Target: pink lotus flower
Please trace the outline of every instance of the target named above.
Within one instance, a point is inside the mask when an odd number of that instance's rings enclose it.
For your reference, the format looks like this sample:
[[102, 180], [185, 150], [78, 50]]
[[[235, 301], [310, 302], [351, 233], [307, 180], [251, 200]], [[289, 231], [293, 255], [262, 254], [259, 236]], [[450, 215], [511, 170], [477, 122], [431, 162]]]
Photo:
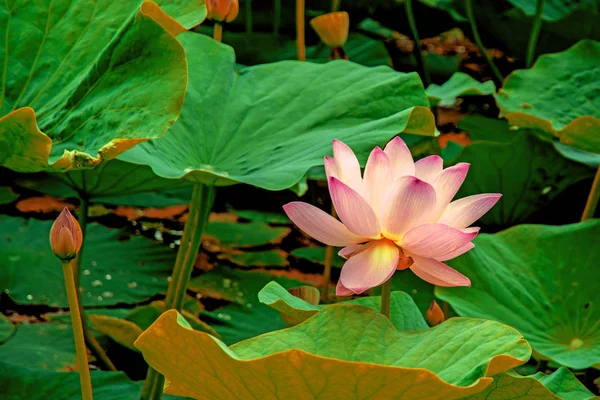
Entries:
[[443, 263], [468, 251], [475, 246], [470, 242], [478, 234], [479, 228], [469, 227], [492, 207], [502, 194], [483, 194], [470, 196], [451, 202], [466, 177], [470, 165], [464, 162], [443, 170], [443, 160], [438, 156], [429, 156], [414, 163], [407, 145], [397, 136], [382, 150], [378, 146], [371, 152], [362, 177], [357, 158], [348, 146], [336, 139], [333, 143], [334, 158], [325, 157], [324, 163], [331, 197], [341, 222], [320, 209], [304, 202], [291, 202], [283, 207], [289, 218], [303, 231], [322, 243], [343, 248], [338, 254], [347, 259], [342, 269], [336, 295], [359, 294], [388, 280], [396, 270], [410, 269], [423, 280], [438, 286], [470, 286], [470, 279]]

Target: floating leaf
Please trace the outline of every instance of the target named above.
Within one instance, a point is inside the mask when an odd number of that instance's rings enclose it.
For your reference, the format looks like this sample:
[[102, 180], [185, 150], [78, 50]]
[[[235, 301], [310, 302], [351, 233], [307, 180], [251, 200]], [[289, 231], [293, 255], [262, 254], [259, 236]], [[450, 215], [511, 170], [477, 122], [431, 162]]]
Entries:
[[[542, 11], [542, 19], [546, 21], [554, 22], [565, 18], [576, 11], [581, 11], [594, 13], [598, 13], [597, 3], [593, 0], [572, 1], [568, 0], [545, 0]], [[508, 0], [512, 5], [522, 10], [525, 15], [532, 17], [536, 14], [536, 0]]]
[[596, 264], [599, 255], [596, 244], [600, 231], [600, 220], [593, 220], [588, 222], [563, 226], [521, 225], [494, 235], [481, 234], [474, 241], [475, 249], [447, 263], [469, 277], [472, 283], [472, 288], [436, 288], [436, 296], [449, 302], [459, 315], [493, 319], [509, 325], [520, 331], [541, 356], [571, 368], [581, 369], [600, 364], [600, 308], [596, 306], [600, 301], [600, 293], [597, 289], [599, 274]]
[[12, 321], [7, 317], [3, 315], [0, 315], [0, 345], [1, 345], [6, 341], [10, 339], [15, 332], [16, 330], [16, 325], [12, 323]]
[[17, 5], [5, 2], [0, 5], [0, 26], [6, 27], [3, 50], [0, 54], [0, 65], [4, 65], [0, 88], [0, 164], [17, 171], [68, 170], [93, 166], [122, 152], [143, 141], [162, 135], [176, 120], [181, 109], [187, 82], [186, 56], [174, 35], [201, 22], [207, 13], [202, 0], [186, 2], [164, 0], [160, 3], [187, 27], [182, 26], [150, 1], [109, 2], [92, 5], [83, 0], [73, 1], [61, 0], [42, 4], [30, 2]]
[[5, 204], [10, 203], [17, 199], [18, 195], [13, 192], [10, 187], [0, 186], [0, 204]]
[[134, 323], [124, 319], [99, 314], [95, 314], [88, 317], [96, 330], [103, 334], [108, 336], [116, 342], [134, 351], [139, 351], [132, 345], [142, 332], [142, 329]]
[[[258, 293], [258, 299], [263, 303], [287, 315], [295, 320], [299, 323], [304, 321], [314, 315], [325, 307], [325, 305], [313, 305], [291, 294], [284, 288], [276, 282], [270, 282]], [[428, 326], [419, 310], [410, 296], [402, 292], [393, 292], [391, 296], [390, 311], [390, 320], [398, 330], [420, 330], [427, 329]], [[345, 305], [360, 305], [379, 311], [382, 299], [378, 296], [370, 296], [342, 302]]]
[[270, 331], [287, 327], [278, 312], [259, 302], [258, 293], [265, 285], [271, 281], [277, 282], [286, 288], [298, 287], [304, 284], [300, 281], [263, 273], [242, 271], [222, 266], [218, 266], [212, 270], [191, 280], [188, 288], [204, 297], [210, 297], [228, 301], [232, 303], [211, 312], [205, 311], [200, 314], [204, 317], [209, 317], [211, 326], [220, 334], [224, 342], [230, 344]]
[[164, 137], [138, 146], [120, 156], [122, 160], [151, 166], [157, 175], [167, 178], [181, 178], [218, 186], [245, 183], [272, 190], [281, 190], [295, 185], [312, 166], [322, 164], [323, 157], [331, 152], [331, 139], [341, 139], [360, 153], [365, 153], [376, 143], [382, 144], [400, 132], [434, 136], [435, 126], [421, 82], [416, 74], [401, 74], [386, 67], [368, 68], [341, 59], [321, 65], [308, 62], [287, 61], [245, 68], [236, 73], [233, 50], [205, 36], [193, 33], [183, 33], [178, 37], [186, 51], [190, 65], [190, 81], [184, 106], [180, 118]]
[[[299, 248], [292, 250], [291, 255], [297, 257], [301, 259], [305, 259], [309, 261], [314, 263], [318, 263], [324, 265], [325, 259], [326, 247], [306, 247], [304, 248]], [[332, 267], [339, 268], [344, 264], [346, 260], [338, 255], [336, 250], [334, 251], [334, 255], [332, 259]]]
[[286, 215], [282, 213], [268, 212], [253, 210], [236, 210], [230, 209], [230, 213], [231, 212], [240, 217], [254, 222], [261, 222], [277, 224], [290, 224], [291, 222]]
[[[159, 245], [144, 237], [137, 236], [125, 241], [118, 241], [118, 232], [109, 229], [97, 224], [89, 224], [87, 228], [85, 249], [83, 255], [81, 275], [82, 301], [85, 306], [105, 306], [121, 303], [136, 303], [166, 290], [168, 277], [175, 259], [175, 253], [167, 247]], [[48, 236], [52, 222], [0, 216], [0, 221], [4, 234], [0, 244], [0, 280], [3, 290], [16, 302], [22, 304], [44, 304], [54, 307], [66, 308], [68, 304], [65, 291], [63, 273], [59, 261], [51, 251]]]
[[506, 117], [512, 125], [525, 128], [533, 128], [544, 133], [539, 136], [548, 139], [557, 139], [562, 143], [586, 151], [600, 153], [600, 94], [597, 76], [598, 65], [597, 61], [600, 57], [600, 43], [585, 39], [564, 52], [541, 56], [531, 69], [514, 71], [505, 81], [504, 86], [495, 97], [501, 112], [500, 116]]
[[291, 229], [287, 227], [272, 227], [267, 224], [259, 222], [243, 223], [234, 223], [222, 221], [209, 222], [205, 231], [205, 236], [215, 239], [220, 245], [229, 248], [250, 247], [268, 244], [275, 244], [280, 243], [282, 239], [290, 233]]
[[597, 168], [600, 164], [600, 154], [596, 153], [589, 152], [577, 149], [563, 144], [558, 142], [554, 142], [553, 144], [556, 150], [566, 158], [583, 164], [593, 168]]
[[237, 251], [222, 253], [218, 258], [226, 259], [238, 265], [245, 267], [283, 267], [288, 265], [287, 257], [287, 253], [279, 249], [274, 250], [260, 251]]
[[405, 398], [457, 399], [483, 390], [493, 380], [488, 377], [525, 362], [530, 356], [530, 347], [515, 330], [492, 321], [454, 318], [434, 328], [417, 332], [402, 332], [397, 330], [386, 317], [366, 307], [356, 306], [332, 305], [295, 327], [269, 333], [239, 343], [228, 348], [220, 341], [208, 335], [190, 330], [175, 310], [167, 311], [137, 340], [136, 345], [142, 352], [147, 362], [167, 377], [166, 393], [201, 398], [219, 399], [260, 397], [266, 399], [297, 399], [314, 398], [317, 392], [319, 398], [392, 398], [402, 393]]
[[465, 148], [456, 161], [471, 163], [472, 167], [456, 198], [482, 193], [502, 193], [503, 197], [493, 208], [480, 219], [483, 224], [495, 227], [505, 227], [525, 222], [529, 217], [546, 206], [557, 196], [571, 185], [592, 176], [593, 171], [581, 165], [567, 160], [558, 154], [552, 146], [525, 132], [515, 136], [511, 142], [503, 143], [475, 142]]
[[493, 81], [480, 82], [465, 73], [460, 72], [456, 72], [442, 85], [431, 84], [426, 90], [426, 92], [433, 104], [443, 101], [445, 102], [454, 101], [457, 97], [468, 96], [482, 96], [494, 94], [496, 90]]
[[[59, 372], [40, 370], [35, 370], [9, 364], [4, 361], [0, 363], [0, 386], [3, 390], [2, 395], [3, 400], [49, 400], [81, 400], [81, 386], [78, 373], [70, 372]], [[135, 399], [140, 397], [142, 382], [131, 382], [123, 372], [116, 372], [91, 371], [91, 375], [94, 400]]]
[[562, 399], [577, 400], [586, 400], [594, 397], [576, 377], [567, 368], [560, 368], [549, 376], [539, 373], [532, 376], [521, 376], [511, 372], [505, 373], [494, 376], [494, 381], [482, 392], [465, 398], [465, 400], [490, 400], [494, 399], [511, 400], [537, 400], [541, 399], [550, 400], [558, 400]]
[[0, 358], [2, 362], [13, 367], [24, 367], [42, 370], [67, 371], [74, 369], [76, 360], [75, 347], [71, 325], [63, 323], [37, 323], [35, 324], [18, 324], [12, 337], [0, 346]]

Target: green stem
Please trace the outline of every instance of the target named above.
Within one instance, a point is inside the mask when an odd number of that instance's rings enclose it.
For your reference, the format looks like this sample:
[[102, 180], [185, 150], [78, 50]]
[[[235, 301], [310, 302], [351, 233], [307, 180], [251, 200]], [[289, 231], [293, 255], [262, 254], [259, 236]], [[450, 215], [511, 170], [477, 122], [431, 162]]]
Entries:
[[250, 35], [253, 31], [252, 10], [252, 0], [246, 0], [245, 3], [245, 13], [246, 33]]
[[412, 5], [412, 0], [404, 0], [405, 10], [408, 20], [412, 36], [414, 43], [414, 53], [417, 63], [417, 67], [423, 80], [426, 87], [431, 83], [429, 72], [426, 66], [425, 58], [423, 56], [421, 47], [421, 43], [416, 23], [414, 16]]
[[600, 199], [600, 166], [599, 166], [596, 173], [586, 204], [584, 211], [582, 215], [581, 221], [585, 221], [593, 218], [594, 216], [597, 205]]
[[498, 87], [501, 87], [504, 78], [494, 63], [492, 57], [488, 53], [485, 47], [484, 47], [480, 36], [478, 30], [474, 16], [473, 9], [473, 0], [465, 0], [465, 6], [467, 17], [469, 21], [472, 31], [474, 39], [482, 55], [483, 55], [491, 69], [494, 75], [495, 80]]
[[297, 58], [300, 62], [306, 60], [305, 35], [305, 0], [296, 0], [296, 38], [297, 54]]
[[[189, 207], [188, 219], [186, 223], [169, 285], [165, 302], [165, 310], [174, 309], [180, 311], [183, 304], [196, 257], [199, 249], [210, 211], [214, 201], [215, 191], [214, 187], [196, 183], [193, 188], [192, 198]], [[142, 393], [142, 399], [147, 400], [161, 399], [164, 377], [150, 367], [146, 379]]]
[[391, 279], [389, 279], [380, 287], [382, 288], [381, 297], [381, 313], [389, 319], [390, 315], [391, 288]]
[[[326, 248], [324, 263], [323, 284], [321, 291], [321, 301], [326, 303], [329, 293], [329, 285], [331, 278], [331, 271], [334, 253], [334, 248], [328, 245]], [[337, 214], [334, 206], [332, 205], [331, 213], [332, 217], [336, 218]]]
[[75, 279], [73, 271], [73, 261], [63, 261], [62, 263], [65, 283], [74, 336], [76, 351], [76, 357], [79, 370], [81, 388], [82, 396], [82, 400], [93, 400], [90, 373], [88, 363], [86, 346], [84, 337], [82, 319], [79, 311], [77, 289], [75, 283]]
[[213, 33], [213, 38], [215, 41], [222, 42], [223, 28], [223, 26], [221, 22], [216, 21], [214, 22]]
[[273, 31], [274, 35], [278, 36], [280, 32], [281, 20], [281, 0], [274, 0], [274, 14], [273, 27]]
[[335, 12], [339, 10], [341, 4], [341, 0], [332, 0], [331, 3], [331, 12]]
[[536, 5], [536, 11], [529, 39], [526, 58], [526, 67], [530, 68], [533, 63], [535, 57], [535, 53], [537, 42], [541, 28], [542, 24], [542, 15], [544, 3], [544, 0], [537, 0]]
[[[117, 369], [91, 331], [89, 327], [87, 316], [81, 298], [81, 294], [78, 289], [76, 292], [77, 296], [79, 312], [82, 319], [83, 332], [86, 344], [97, 360], [101, 363], [103, 368], [112, 371], [117, 371]], [[89, 212], [89, 198], [85, 195], [80, 195], [80, 204], [78, 216], [78, 221], [81, 227], [83, 240], [82, 245], [73, 264], [73, 270], [75, 287], [80, 288], [80, 275], [82, 259], [85, 243]]]

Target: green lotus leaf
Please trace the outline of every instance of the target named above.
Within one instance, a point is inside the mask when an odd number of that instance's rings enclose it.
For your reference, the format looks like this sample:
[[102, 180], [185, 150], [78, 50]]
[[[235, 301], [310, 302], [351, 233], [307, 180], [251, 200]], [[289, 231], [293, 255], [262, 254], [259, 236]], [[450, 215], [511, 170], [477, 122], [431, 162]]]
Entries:
[[494, 381], [481, 392], [468, 397], [464, 400], [491, 400], [495, 399], [510, 400], [537, 400], [541, 399], [548, 400], [558, 400], [562, 399], [573, 400], [587, 400], [595, 397], [569, 370], [563, 367], [559, 369], [547, 376], [542, 373], [538, 373], [531, 376], [521, 376], [510, 372], [504, 373], [494, 376]]
[[[543, 20], [553, 22], [566, 18], [575, 11], [598, 12], [597, 1], [593, 0], [572, 1], [568, 0], [544, 0], [542, 15]], [[508, 0], [513, 6], [519, 8], [526, 16], [533, 17], [536, 13], [536, 0]]]
[[600, 154], [596, 153], [589, 152], [577, 149], [563, 144], [558, 142], [553, 142], [555, 149], [566, 158], [583, 164], [593, 168], [597, 168], [600, 164]]
[[284, 267], [288, 265], [287, 257], [287, 253], [278, 249], [273, 250], [257, 251], [245, 251], [237, 250], [223, 253], [219, 255], [219, 259], [226, 259], [237, 265], [244, 267]]
[[1, 345], [8, 340], [13, 336], [16, 330], [16, 325], [12, 323], [10, 319], [4, 315], [0, 315], [0, 345]]
[[263, 222], [268, 223], [289, 225], [291, 222], [287, 216], [283, 213], [271, 212], [260, 211], [254, 210], [235, 210], [229, 207], [228, 211], [236, 215], [241, 218], [246, 219], [253, 222]]
[[[593, 175], [593, 170], [566, 159], [556, 152], [552, 145], [540, 140], [528, 133], [524, 132], [513, 136], [512, 141], [503, 143], [477, 141], [466, 147], [455, 161], [473, 164], [464, 183], [457, 194], [457, 198], [482, 193], [503, 193], [499, 203], [480, 219], [481, 223], [496, 228], [502, 228], [524, 222], [535, 213], [543, 209], [554, 199], [571, 185]], [[505, 131], [508, 137], [508, 127], [504, 121]], [[481, 124], [480, 129], [488, 126]]]
[[564, 52], [541, 56], [531, 69], [514, 71], [506, 80], [503, 87], [495, 97], [500, 110], [500, 116], [506, 117], [512, 125], [525, 128], [534, 128], [543, 133], [541, 138], [557, 140], [564, 144], [589, 152], [600, 153], [600, 99], [597, 75], [598, 65], [597, 61], [600, 57], [600, 42], [583, 40]]
[[598, 253], [596, 244], [600, 229], [600, 219], [587, 222], [563, 226], [521, 225], [494, 235], [481, 234], [474, 241], [475, 249], [447, 263], [469, 277], [472, 283], [472, 288], [446, 288], [436, 287], [436, 295], [449, 303], [459, 315], [497, 320], [513, 327], [521, 332], [540, 356], [571, 368], [581, 369], [600, 364], [600, 308], [596, 307], [600, 299], [597, 283], [600, 277], [596, 264]]
[[454, 318], [432, 329], [414, 332], [400, 332], [386, 317], [371, 309], [356, 305], [331, 305], [295, 327], [268, 333], [239, 343], [228, 348], [220, 341], [207, 334], [192, 331], [175, 310], [167, 311], [147, 330], [139, 337], [135, 344], [142, 352], [147, 362], [166, 377], [166, 393], [205, 399], [253, 398], [257, 396], [266, 399], [342, 398], [346, 399], [397, 398], [400, 392], [403, 398], [456, 399], [479, 392], [492, 382], [491, 376], [523, 363], [529, 358], [531, 350], [526, 341], [513, 329], [492, 321]]
[[292, 288], [307, 284], [301, 281], [259, 272], [239, 270], [220, 265], [210, 271], [192, 279], [187, 288], [205, 298], [212, 298], [230, 302], [224, 306], [212, 311], [201, 311], [201, 317], [213, 327], [225, 343], [230, 344], [258, 335], [278, 329], [287, 327], [279, 312], [261, 303], [258, 299], [258, 294], [263, 287], [271, 281], [275, 281], [285, 288]]
[[[120, 233], [97, 224], [90, 224], [87, 229], [86, 246], [82, 261], [81, 285], [82, 301], [85, 306], [106, 306], [121, 303], [136, 303], [166, 290], [169, 276], [175, 257], [174, 251], [165, 246], [160, 246], [145, 237], [137, 236], [125, 241], [118, 241]], [[34, 305], [44, 304], [54, 307], [68, 307], [63, 275], [59, 260], [52, 253], [48, 239], [52, 221], [24, 220], [20, 218], [0, 216], [0, 224], [3, 230], [3, 238], [0, 242], [0, 289], [10, 296], [16, 303]]]
[[341, 139], [361, 154], [370, 151], [375, 143], [382, 144], [400, 132], [435, 136], [435, 125], [422, 84], [416, 74], [402, 74], [385, 67], [368, 68], [342, 60], [321, 64], [307, 62], [287, 61], [235, 70], [234, 54], [231, 48], [203, 35], [186, 32], [177, 36], [187, 53], [190, 66], [190, 81], [181, 117], [164, 137], [137, 146], [121, 155], [121, 159], [133, 163], [150, 165], [157, 175], [170, 179], [182, 178], [210, 185], [229, 185], [242, 182], [271, 190], [285, 189], [299, 182], [310, 167], [322, 164], [323, 157], [331, 152], [331, 139]]
[[0, 164], [17, 171], [30, 172], [45, 170], [63, 171], [94, 166], [104, 159], [111, 159], [140, 142], [162, 135], [178, 117], [184, 97], [187, 83], [187, 68], [184, 50], [173, 36], [204, 20], [206, 12], [203, 0], [164, 0], [159, 3], [180, 22], [165, 13], [154, 2], [137, 0], [88, 2], [83, 0], [59, 0], [51, 2], [5, 2], [0, 5], [0, 24], [3, 28], [3, 41], [0, 48], [0, 63], [3, 67], [0, 76]]
[[0, 186], [0, 204], [7, 204], [12, 202], [18, 198], [18, 195], [13, 192], [10, 187], [2, 186]]
[[292, 231], [289, 227], [273, 227], [263, 222], [238, 223], [225, 221], [214, 221], [208, 223], [204, 236], [209, 237], [217, 241], [220, 246], [229, 248], [250, 247], [263, 245], [271, 243], [278, 243]]
[[93, 325], [95, 330], [103, 334], [108, 336], [117, 343], [134, 351], [139, 351], [132, 345], [142, 332], [141, 328], [133, 322], [124, 319], [98, 314], [93, 315], [89, 315], [89, 320]]
[[[43, 370], [36, 370], [4, 363], [0, 361], [0, 386], [3, 390], [2, 395], [3, 400], [45, 400], [49, 399], [56, 400], [81, 400], [81, 387], [78, 374], [73, 372], [58, 372]], [[94, 400], [136, 399], [140, 397], [142, 382], [131, 382], [123, 372], [112, 372], [92, 371], [91, 375]]]
[[[323, 309], [327, 305], [313, 305], [291, 294], [283, 287], [276, 282], [269, 282], [258, 294], [258, 298], [260, 302], [269, 306], [283, 313], [297, 321], [302, 322], [314, 315], [319, 311]], [[401, 292], [392, 292], [390, 308], [390, 320], [398, 330], [420, 330], [427, 329], [428, 327], [421, 313], [412, 299], [408, 294]], [[377, 311], [380, 309], [381, 299], [379, 296], [370, 296], [342, 302], [345, 305], [359, 305], [367, 307]]]
[[[306, 260], [323, 265], [325, 263], [326, 247], [306, 247], [304, 248], [298, 248], [291, 251], [290, 255]], [[337, 254], [337, 251], [335, 251], [332, 260], [332, 267], [337, 268], [341, 268], [346, 260]]]
[[481, 82], [462, 72], [456, 72], [442, 85], [431, 84], [425, 91], [433, 104], [442, 101], [446, 102], [453, 101], [458, 97], [467, 96], [482, 96], [494, 94], [496, 90], [493, 81]]

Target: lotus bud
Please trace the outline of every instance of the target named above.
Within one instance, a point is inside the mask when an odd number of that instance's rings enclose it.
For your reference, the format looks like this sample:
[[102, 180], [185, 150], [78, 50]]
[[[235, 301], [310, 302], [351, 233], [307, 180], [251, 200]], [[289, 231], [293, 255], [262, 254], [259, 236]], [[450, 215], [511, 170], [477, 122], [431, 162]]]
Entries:
[[425, 318], [429, 326], [432, 327], [438, 325], [445, 321], [445, 317], [443, 312], [435, 300], [433, 300], [428, 310], [427, 310]]
[[349, 27], [349, 16], [347, 12], [333, 12], [314, 18], [310, 21], [311, 25], [325, 44], [332, 49], [332, 59], [337, 59], [339, 58], [348, 59], [343, 49], [348, 37]]
[[239, 5], [238, 0], [206, 0], [207, 14], [207, 18], [208, 18], [221, 23], [224, 22], [232, 22], [237, 17], [239, 10]]
[[81, 248], [83, 240], [81, 228], [76, 220], [66, 207], [65, 207], [53, 224], [50, 231], [50, 245], [55, 256], [64, 261], [68, 261], [74, 259]]
[[[312, 305], [318, 305], [320, 300], [320, 294], [319, 290], [314, 287], [310, 286], [301, 286], [296, 288], [288, 289], [288, 292], [294, 296], [303, 300]], [[282, 318], [287, 325], [291, 327], [297, 325], [300, 321], [297, 320], [284, 313], [281, 313]]]

